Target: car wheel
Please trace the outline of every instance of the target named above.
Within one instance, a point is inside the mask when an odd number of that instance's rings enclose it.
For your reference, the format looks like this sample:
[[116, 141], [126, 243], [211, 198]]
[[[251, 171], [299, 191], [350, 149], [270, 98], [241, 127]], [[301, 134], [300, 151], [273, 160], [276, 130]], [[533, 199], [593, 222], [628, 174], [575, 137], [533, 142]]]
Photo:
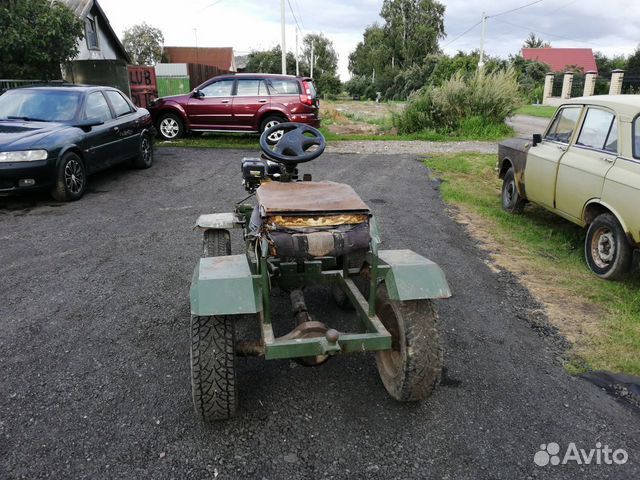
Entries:
[[[260, 130], [261, 134], [266, 130], [278, 124], [286, 122], [286, 120], [279, 116], [269, 116], [262, 122]], [[282, 137], [285, 131], [281, 130], [277, 130], [270, 135], [267, 139], [267, 143], [270, 145], [275, 145]]]
[[502, 188], [502, 206], [505, 211], [514, 214], [518, 214], [522, 212], [526, 203], [526, 202], [520, 195], [517, 189], [515, 178], [514, 169], [510, 168], [504, 176]]
[[151, 139], [149, 135], [145, 133], [141, 137], [138, 155], [134, 160], [133, 165], [135, 168], [144, 169], [151, 167], [153, 163], [154, 155], [153, 145]]
[[68, 152], [63, 156], [58, 168], [54, 188], [51, 190], [51, 194], [54, 199], [60, 201], [74, 201], [80, 199], [84, 193], [86, 186], [86, 172], [84, 164], [81, 158], [76, 154], [72, 152]]
[[173, 140], [179, 138], [183, 136], [185, 130], [183, 122], [177, 115], [171, 114], [164, 114], [159, 118], [158, 123], [158, 130], [160, 137], [166, 140]]
[[595, 218], [589, 227], [585, 241], [585, 257], [588, 265], [593, 272], [602, 279], [617, 280], [624, 278], [632, 267], [633, 249], [626, 236], [622, 227], [614, 215], [610, 213], [603, 213]]

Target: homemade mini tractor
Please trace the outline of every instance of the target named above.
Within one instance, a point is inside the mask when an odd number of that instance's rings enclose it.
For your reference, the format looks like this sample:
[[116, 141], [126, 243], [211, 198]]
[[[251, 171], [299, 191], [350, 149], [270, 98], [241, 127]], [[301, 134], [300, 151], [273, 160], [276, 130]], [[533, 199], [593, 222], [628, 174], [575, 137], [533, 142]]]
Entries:
[[[195, 269], [190, 290], [191, 306], [191, 374], [193, 398], [197, 414], [206, 421], [225, 419], [234, 415], [238, 406], [235, 356], [260, 355], [267, 359], [293, 359], [306, 366], [320, 365], [334, 355], [353, 352], [375, 351], [378, 370], [387, 392], [398, 401], [415, 401], [427, 397], [439, 382], [442, 365], [442, 354], [433, 299], [451, 296], [444, 273], [435, 263], [409, 250], [381, 250], [378, 226], [370, 209], [349, 185], [325, 181], [313, 181], [309, 174], [299, 175], [298, 164], [316, 159], [325, 149], [325, 139], [318, 130], [303, 124], [281, 123], [265, 131], [259, 139], [263, 157], [242, 159], [243, 185], [251, 195], [235, 206], [234, 212], [199, 216], [197, 226], [204, 234], [204, 254]], [[313, 286], [328, 286], [338, 307], [353, 310], [359, 327], [353, 333], [332, 329], [328, 319], [312, 318], [305, 303], [304, 288]], [[270, 293], [276, 287], [290, 296], [296, 327], [285, 335], [275, 337], [273, 325], [279, 321], [272, 314]], [[255, 316], [260, 325], [261, 339], [249, 342], [235, 341], [236, 319], [247, 314]], [[246, 252], [231, 256], [230, 232], [234, 228], [242, 228]], [[275, 143], [268, 137], [277, 132], [282, 134]]]

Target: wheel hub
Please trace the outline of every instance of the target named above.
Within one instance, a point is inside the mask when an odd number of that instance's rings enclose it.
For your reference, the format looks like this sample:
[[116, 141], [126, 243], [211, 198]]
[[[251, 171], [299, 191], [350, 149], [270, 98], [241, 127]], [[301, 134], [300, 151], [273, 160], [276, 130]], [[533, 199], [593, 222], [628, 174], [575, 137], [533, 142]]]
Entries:
[[592, 241], [592, 256], [596, 265], [600, 268], [606, 268], [615, 258], [616, 251], [614, 235], [609, 229], [601, 228], [594, 235]]

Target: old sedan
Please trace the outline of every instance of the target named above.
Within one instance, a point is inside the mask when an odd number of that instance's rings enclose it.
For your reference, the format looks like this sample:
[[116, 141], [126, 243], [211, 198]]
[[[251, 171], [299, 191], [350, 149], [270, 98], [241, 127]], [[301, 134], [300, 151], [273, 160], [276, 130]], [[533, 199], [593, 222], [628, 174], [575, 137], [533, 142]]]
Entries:
[[70, 86], [32, 87], [9, 90], [0, 97], [0, 194], [47, 188], [55, 199], [62, 201], [78, 200], [83, 194], [87, 184], [87, 176], [117, 163], [129, 161], [137, 168], [149, 168], [153, 161], [153, 147], [152, 140], [155, 133], [150, 115], [147, 110], [135, 107], [130, 100], [117, 89], [104, 87], [70, 85]]
[[535, 203], [579, 225], [588, 227], [584, 249], [586, 261], [593, 272], [603, 279], [620, 279], [631, 270], [633, 250], [640, 246], [640, 123], [640, 95], [605, 95], [572, 99], [561, 105], [543, 135], [535, 134], [532, 139], [516, 138], [499, 144], [498, 163], [499, 178], [503, 179], [502, 196], [503, 208], [512, 213], [520, 213], [527, 202]]

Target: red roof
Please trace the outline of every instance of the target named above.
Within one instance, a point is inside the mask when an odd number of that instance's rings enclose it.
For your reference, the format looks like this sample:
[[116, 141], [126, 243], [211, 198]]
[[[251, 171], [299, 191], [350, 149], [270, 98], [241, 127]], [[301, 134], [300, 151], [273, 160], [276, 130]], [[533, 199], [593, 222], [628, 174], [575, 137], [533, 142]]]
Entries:
[[597, 72], [597, 67], [592, 49], [588, 48], [557, 48], [549, 47], [547, 48], [522, 48], [522, 55], [525, 60], [535, 60], [550, 66], [552, 71], [557, 72], [564, 72], [567, 66], [574, 66], [582, 68], [583, 72], [593, 71]]
[[213, 48], [203, 47], [184, 47], [166, 46], [164, 49], [170, 63], [187, 63], [209, 65], [225, 71], [235, 71], [234, 53], [232, 47]]

